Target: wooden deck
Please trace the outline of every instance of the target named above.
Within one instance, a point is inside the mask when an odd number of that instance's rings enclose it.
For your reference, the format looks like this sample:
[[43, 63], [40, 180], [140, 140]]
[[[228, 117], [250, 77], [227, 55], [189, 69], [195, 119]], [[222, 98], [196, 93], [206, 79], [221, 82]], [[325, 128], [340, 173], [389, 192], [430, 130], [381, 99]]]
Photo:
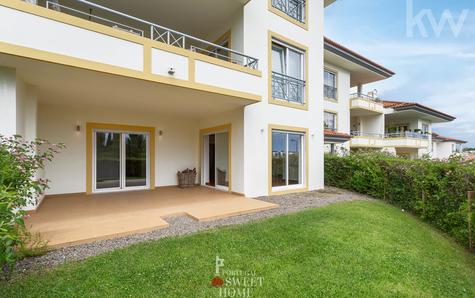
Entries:
[[48, 240], [48, 245], [52, 247], [61, 247], [117, 237], [135, 233], [142, 233], [169, 226], [164, 217], [179, 215], [187, 215], [198, 221], [211, 220], [275, 208], [278, 205], [204, 187], [199, 187], [187, 189], [180, 189], [176, 187], [164, 187], [149, 191], [136, 191], [89, 195], [79, 194], [52, 196], [46, 197], [36, 212], [27, 220], [26, 224], [32, 232], [39, 232], [43, 239]]

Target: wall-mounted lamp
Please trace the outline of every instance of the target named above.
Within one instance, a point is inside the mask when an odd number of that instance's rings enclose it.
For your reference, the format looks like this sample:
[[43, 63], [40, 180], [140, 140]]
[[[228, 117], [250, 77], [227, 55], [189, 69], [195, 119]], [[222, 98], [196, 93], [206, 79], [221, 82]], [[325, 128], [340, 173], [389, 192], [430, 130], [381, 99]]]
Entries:
[[158, 135], [161, 136], [163, 135], [163, 131], [161, 130], [159, 130]]
[[78, 124], [76, 126], [76, 132], [80, 132], [81, 130], [81, 126], [82, 125]]

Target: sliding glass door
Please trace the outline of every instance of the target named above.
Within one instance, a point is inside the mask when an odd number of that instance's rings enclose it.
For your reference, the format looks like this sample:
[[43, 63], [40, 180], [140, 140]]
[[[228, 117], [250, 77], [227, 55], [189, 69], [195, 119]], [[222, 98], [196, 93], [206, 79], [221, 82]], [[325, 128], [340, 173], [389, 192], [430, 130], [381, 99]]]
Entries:
[[281, 131], [272, 131], [272, 187], [274, 188], [303, 185], [303, 169], [304, 171], [303, 162], [303, 151], [304, 135], [300, 133], [296, 133]]
[[94, 189], [96, 192], [103, 191], [109, 191], [131, 189], [144, 189], [149, 187], [149, 135], [145, 133], [132, 133], [108, 131], [94, 131]]

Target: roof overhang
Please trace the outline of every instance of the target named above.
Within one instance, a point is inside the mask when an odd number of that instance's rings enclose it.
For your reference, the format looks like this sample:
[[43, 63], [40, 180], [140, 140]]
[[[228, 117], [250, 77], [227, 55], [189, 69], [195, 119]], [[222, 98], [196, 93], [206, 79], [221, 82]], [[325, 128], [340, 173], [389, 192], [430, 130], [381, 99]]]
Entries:
[[419, 118], [430, 120], [433, 123], [439, 123], [450, 122], [456, 119], [456, 118], [452, 116], [435, 110], [418, 104], [413, 104], [415, 105], [400, 107], [396, 107], [390, 108], [400, 115], [404, 114], [408, 114], [410, 117], [414, 115], [415, 116], [419, 116]]
[[334, 3], [336, 0], [324, 0], [324, 7], [326, 7]]
[[395, 73], [388, 69], [349, 49], [325, 37], [324, 40], [324, 58], [326, 62], [350, 71], [351, 75], [350, 83], [352, 88], [361, 84], [366, 84], [386, 79], [392, 77]]

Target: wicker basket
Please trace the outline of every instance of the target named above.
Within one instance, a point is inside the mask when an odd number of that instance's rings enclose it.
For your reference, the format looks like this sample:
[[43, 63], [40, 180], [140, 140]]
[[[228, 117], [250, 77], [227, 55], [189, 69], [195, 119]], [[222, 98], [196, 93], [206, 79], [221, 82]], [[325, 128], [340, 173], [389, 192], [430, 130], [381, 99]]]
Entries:
[[181, 188], [186, 188], [195, 186], [196, 176], [197, 176], [196, 169], [190, 170], [191, 169], [187, 169], [185, 170], [180, 172], [180, 170], [177, 174], [178, 178], [178, 186]]

